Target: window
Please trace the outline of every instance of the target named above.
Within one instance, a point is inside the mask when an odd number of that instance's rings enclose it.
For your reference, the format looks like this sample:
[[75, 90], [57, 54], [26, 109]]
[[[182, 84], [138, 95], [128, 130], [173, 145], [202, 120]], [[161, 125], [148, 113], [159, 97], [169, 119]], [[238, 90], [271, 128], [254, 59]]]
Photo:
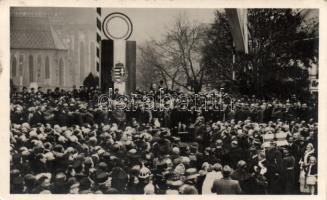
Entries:
[[24, 57], [25, 56], [21, 55], [19, 57], [19, 72], [18, 70], [19, 76], [23, 76], [23, 71]]
[[83, 82], [84, 76], [85, 62], [84, 55], [85, 57], [84, 48], [84, 43], [82, 42], [80, 42], [80, 81]]
[[41, 66], [42, 62], [41, 55], [38, 55], [37, 60], [37, 81], [40, 82], [41, 80], [41, 68], [42, 64]]
[[45, 63], [45, 77], [46, 79], [50, 79], [50, 67], [49, 58], [50, 57], [46, 56]]
[[16, 72], [17, 68], [16, 70], [17, 66], [17, 61], [15, 56], [13, 56], [12, 59], [12, 66], [11, 64], [12, 68], [11, 69], [12, 77], [16, 77]]
[[91, 58], [90, 56], [91, 66], [91, 72], [94, 71], [95, 71], [96, 67], [95, 54], [96, 54], [95, 50], [95, 46], [94, 42], [91, 42], [90, 47], [90, 54]]
[[59, 67], [59, 83], [61, 86], [64, 85], [64, 63], [62, 58], [60, 58]]
[[34, 59], [32, 55], [30, 55], [29, 58], [29, 80], [30, 82], [34, 82]]

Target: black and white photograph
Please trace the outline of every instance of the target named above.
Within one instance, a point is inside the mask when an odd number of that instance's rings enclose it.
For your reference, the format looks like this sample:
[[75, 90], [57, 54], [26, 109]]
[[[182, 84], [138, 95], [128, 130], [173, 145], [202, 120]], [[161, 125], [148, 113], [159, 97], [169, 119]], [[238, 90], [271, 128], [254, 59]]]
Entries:
[[[8, 126], [10, 131], [8, 135], [10, 158], [2, 163], [10, 163], [9, 194], [76, 194], [122, 195], [309, 195], [317, 196], [325, 191], [319, 191], [322, 170], [317, 169], [321, 158], [317, 154], [325, 148], [318, 144], [320, 119], [318, 110], [320, 59], [320, 8], [314, 8], [242, 8], [222, 7], [202, 8], [118, 8], [107, 6], [75, 7], [41, 6], [11, 6], [9, 21], [10, 53], [8, 71], [10, 105]], [[8, 65], [2, 63], [3, 69]]]

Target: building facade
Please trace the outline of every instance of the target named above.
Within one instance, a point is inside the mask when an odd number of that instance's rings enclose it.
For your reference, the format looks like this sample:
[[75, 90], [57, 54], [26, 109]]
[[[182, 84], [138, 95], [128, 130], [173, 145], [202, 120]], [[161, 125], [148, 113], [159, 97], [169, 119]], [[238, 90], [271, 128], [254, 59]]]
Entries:
[[14, 84], [19, 87], [37, 85], [46, 88], [53, 88], [57, 87], [66, 88], [70, 88], [74, 85], [78, 86], [82, 85], [85, 78], [91, 73], [97, 77], [96, 62], [96, 58], [95, 9], [89, 8], [11, 8], [10, 28], [11, 72], [11, 78]]

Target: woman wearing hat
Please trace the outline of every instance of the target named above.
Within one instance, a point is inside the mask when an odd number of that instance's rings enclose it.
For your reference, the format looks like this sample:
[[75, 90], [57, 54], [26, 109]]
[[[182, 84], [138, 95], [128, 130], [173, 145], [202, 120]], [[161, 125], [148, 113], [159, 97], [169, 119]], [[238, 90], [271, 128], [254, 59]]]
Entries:
[[309, 189], [311, 195], [315, 194], [316, 193], [317, 181], [317, 161], [315, 156], [311, 156], [309, 159], [309, 161], [308, 165], [305, 169], [306, 175], [306, 183]]
[[311, 191], [306, 183], [306, 174], [305, 170], [310, 163], [309, 160], [311, 156], [315, 155], [315, 150], [312, 144], [310, 142], [308, 145], [307, 143], [306, 149], [299, 163], [300, 165], [300, 169], [301, 169], [299, 181], [300, 183], [300, 192], [304, 193], [308, 193]]
[[217, 163], [212, 166], [209, 166], [208, 171], [208, 173], [207, 173], [204, 181], [202, 187], [202, 194], [214, 194], [211, 191], [211, 187], [213, 184], [215, 180], [223, 178], [222, 174], [221, 172], [222, 168], [221, 164]]

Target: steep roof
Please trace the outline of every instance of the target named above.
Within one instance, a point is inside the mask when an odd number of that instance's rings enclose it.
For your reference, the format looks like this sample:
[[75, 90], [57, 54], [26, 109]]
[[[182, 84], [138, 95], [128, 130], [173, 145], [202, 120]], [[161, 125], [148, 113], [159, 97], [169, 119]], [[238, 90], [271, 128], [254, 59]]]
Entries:
[[10, 47], [16, 49], [32, 49], [55, 50], [65, 50], [67, 49], [56, 32], [52, 28], [47, 17], [16, 17], [12, 16], [10, 19]]

